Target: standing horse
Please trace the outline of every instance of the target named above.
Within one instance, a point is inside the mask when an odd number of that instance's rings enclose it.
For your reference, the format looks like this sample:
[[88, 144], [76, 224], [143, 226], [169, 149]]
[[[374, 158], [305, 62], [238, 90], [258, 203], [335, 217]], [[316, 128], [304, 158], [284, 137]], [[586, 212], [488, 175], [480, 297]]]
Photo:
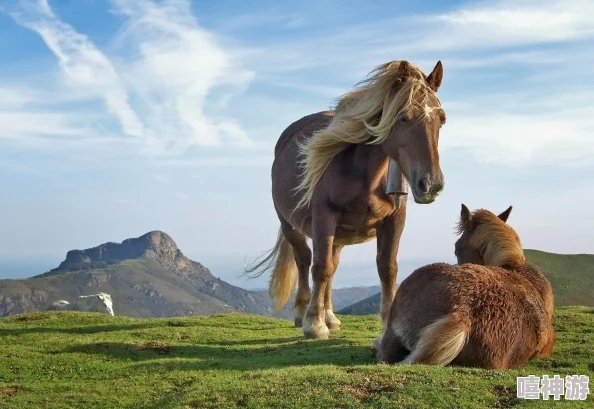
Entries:
[[413, 363], [466, 366], [493, 369], [519, 368], [532, 358], [549, 356], [555, 343], [555, 333], [552, 322], [554, 300], [551, 285], [544, 275], [526, 262], [519, 236], [506, 222], [512, 207], [498, 216], [487, 210], [480, 209], [472, 213], [463, 204], [458, 230], [462, 235], [454, 246], [459, 265], [436, 263], [419, 268], [402, 282], [392, 305], [388, 324], [381, 337], [373, 341], [377, 361], [389, 363]]
[[[425, 204], [432, 203], [443, 189], [444, 180], [439, 161], [438, 142], [440, 128], [445, 122], [445, 113], [436, 94], [442, 82], [443, 68], [440, 61], [427, 77], [421, 69], [406, 61], [391, 61], [376, 68], [361, 86], [341, 96], [335, 110], [315, 113], [299, 119], [284, 130], [276, 144], [272, 172], [272, 196], [280, 227], [276, 244], [264, 259], [245, 271], [250, 273], [262, 268], [254, 277], [272, 268], [268, 294], [276, 301], [276, 312], [285, 305], [299, 281], [294, 305], [295, 325], [302, 326], [305, 337], [327, 339], [330, 329], [339, 329], [341, 322], [334, 316], [331, 297], [332, 279], [338, 265], [343, 246], [367, 242], [377, 237], [377, 267], [382, 287], [381, 319], [384, 324], [396, 290], [397, 254], [406, 215], [406, 200], [401, 207], [398, 200], [386, 193], [387, 175], [390, 161], [395, 162], [410, 185], [415, 202]], [[309, 286], [310, 265], [313, 279], [313, 296]], [[313, 255], [305, 239], [312, 238]]]

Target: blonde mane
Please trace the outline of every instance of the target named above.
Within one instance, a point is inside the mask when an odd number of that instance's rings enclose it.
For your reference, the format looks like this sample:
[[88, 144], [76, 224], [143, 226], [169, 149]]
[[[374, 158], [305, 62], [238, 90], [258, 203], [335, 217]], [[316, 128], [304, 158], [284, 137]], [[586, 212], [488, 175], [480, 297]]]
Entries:
[[350, 144], [379, 144], [388, 138], [395, 123], [413, 107], [420, 107], [422, 118], [441, 106], [430, 107], [428, 103], [431, 95], [439, 102], [439, 99], [433, 90], [427, 85], [425, 73], [416, 65], [408, 63], [409, 69], [405, 80], [402, 84], [399, 69], [401, 61], [392, 61], [376, 67], [358, 87], [339, 98], [332, 121], [326, 128], [316, 131], [308, 141], [299, 145], [299, 150], [302, 157], [299, 163], [303, 168], [302, 179], [296, 190], [305, 192], [295, 209], [308, 205], [311, 200], [316, 186], [332, 159]]
[[479, 209], [472, 213], [470, 221], [459, 222], [457, 228], [459, 235], [471, 226], [467, 225], [472, 222], [476, 227], [470, 236], [470, 245], [481, 252], [485, 265], [501, 267], [507, 265], [511, 267], [527, 263], [523, 250], [520, 238], [514, 229], [493, 213], [484, 209]]

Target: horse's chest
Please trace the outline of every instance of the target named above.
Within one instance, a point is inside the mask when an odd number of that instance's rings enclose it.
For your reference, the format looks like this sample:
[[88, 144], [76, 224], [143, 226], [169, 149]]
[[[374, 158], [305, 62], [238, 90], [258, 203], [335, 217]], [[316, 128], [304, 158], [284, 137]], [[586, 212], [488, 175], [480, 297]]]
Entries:
[[361, 195], [346, 203], [341, 209], [339, 214], [336, 239], [345, 244], [356, 244], [366, 242], [376, 237], [376, 229], [380, 222], [392, 213], [395, 209], [394, 203], [388, 199], [383, 199], [375, 195]]

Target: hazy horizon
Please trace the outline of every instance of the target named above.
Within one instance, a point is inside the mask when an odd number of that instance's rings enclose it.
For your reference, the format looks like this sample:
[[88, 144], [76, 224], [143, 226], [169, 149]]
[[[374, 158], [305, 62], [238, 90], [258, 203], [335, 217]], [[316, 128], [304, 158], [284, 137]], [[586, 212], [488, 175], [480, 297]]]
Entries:
[[[242, 276], [243, 260], [213, 259], [208, 258], [201, 260], [189, 257], [207, 267], [213, 275], [236, 286], [250, 290], [267, 288], [269, 276], [268, 272], [259, 277], [251, 279]], [[380, 284], [379, 277], [374, 262], [364, 263], [347, 262], [341, 263], [334, 280], [333, 288], [341, 288], [363, 286], [372, 286]], [[64, 260], [63, 256], [60, 260], [52, 259], [36, 260], [26, 259], [18, 260], [0, 259], [0, 279], [25, 279], [48, 271], [58, 266]], [[404, 260], [400, 262], [398, 280], [398, 284], [416, 268], [434, 261], [442, 261], [429, 258], [413, 260]], [[446, 260], [451, 263], [456, 260]]]

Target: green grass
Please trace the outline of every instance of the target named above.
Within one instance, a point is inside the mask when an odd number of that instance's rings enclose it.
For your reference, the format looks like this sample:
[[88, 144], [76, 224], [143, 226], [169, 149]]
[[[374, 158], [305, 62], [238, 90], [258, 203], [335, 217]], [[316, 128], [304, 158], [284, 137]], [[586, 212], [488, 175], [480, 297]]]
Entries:
[[532, 361], [520, 370], [494, 371], [449, 367], [432, 367], [419, 365], [396, 367], [375, 364], [370, 349], [370, 341], [379, 334], [380, 326], [376, 316], [342, 316], [343, 328], [327, 341], [304, 340], [290, 321], [257, 316], [236, 314], [164, 319], [140, 319], [71, 312], [32, 313], [0, 319], [0, 408], [256, 408], [372, 408], [463, 408], [558, 407], [579, 408], [594, 407], [594, 398], [591, 393], [587, 401], [529, 401], [516, 398], [516, 375], [560, 375], [585, 374], [594, 380], [594, 307], [569, 307], [556, 310], [555, 324], [558, 332], [558, 342], [550, 358]]

